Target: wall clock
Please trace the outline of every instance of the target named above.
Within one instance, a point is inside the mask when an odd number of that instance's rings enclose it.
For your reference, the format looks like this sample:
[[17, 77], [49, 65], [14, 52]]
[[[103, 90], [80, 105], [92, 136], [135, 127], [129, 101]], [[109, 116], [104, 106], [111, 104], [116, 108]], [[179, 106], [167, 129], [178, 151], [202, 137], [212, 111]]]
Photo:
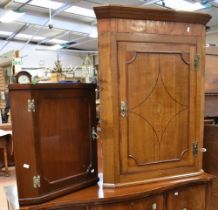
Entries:
[[31, 83], [32, 77], [30, 73], [26, 71], [22, 71], [18, 72], [15, 76], [16, 80], [16, 83], [23, 84], [27, 84]]

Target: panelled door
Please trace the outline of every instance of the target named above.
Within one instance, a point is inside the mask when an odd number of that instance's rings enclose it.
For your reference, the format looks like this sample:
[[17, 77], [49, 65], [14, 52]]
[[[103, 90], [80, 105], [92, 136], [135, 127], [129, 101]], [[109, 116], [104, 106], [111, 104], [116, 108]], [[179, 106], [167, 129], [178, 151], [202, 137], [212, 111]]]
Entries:
[[146, 43], [146, 39], [142, 42], [135, 42], [124, 40], [117, 42], [118, 54], [119, 101], [120, 103], [120, 140], [119, 144], [120, 158], [120, 172], [121, 182], [131, 181], [131, 177], [135, 180], [145, 178], [156, 178], [160, 177], [187, 173], [191, 173], [197, 170], [198, 156], [193, 149], [197, 147], [196, 130], [196, 115], [197, 97], [196, 93], [197, 89], [196, 76], [199, 70], [195, 58], [197, 54], [196, 40], [186, 37], [187, 43], [183, 40], [183, 42], [177, 41], [175, 37], [165, 36], [163, 41], [155, 36], [156, 41], [152, 42], [152, 34]]
[[96, 167], [95, 144], [92, 138], [92, 130], [95, 125], [95, 115], [94, 106], [93, 91], [87, 90], [81, 90], [52, 90], [56, 92], [51, 95], [51, 91], [44, 91], [36, 101], [36, 105], [38, 114], [38, 118], [36, 120], [38, 127], [38, 141], [39, 155], [40, 163], [39, 168], [41, 179], [41, 186], [40, 188], [41, 192], [57, 189], [61, 187], [78, 183], [95, 177], [97, 172]]

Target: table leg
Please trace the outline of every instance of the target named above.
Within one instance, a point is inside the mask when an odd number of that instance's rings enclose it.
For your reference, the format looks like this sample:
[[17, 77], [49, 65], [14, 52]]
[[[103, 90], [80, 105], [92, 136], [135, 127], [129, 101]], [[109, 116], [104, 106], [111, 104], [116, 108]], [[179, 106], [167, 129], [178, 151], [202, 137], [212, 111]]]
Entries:
[[7, 156], [7, 148], [4, 148], [4, 160], [5, 168], [6, 176], [9, 176], [8, 161]]

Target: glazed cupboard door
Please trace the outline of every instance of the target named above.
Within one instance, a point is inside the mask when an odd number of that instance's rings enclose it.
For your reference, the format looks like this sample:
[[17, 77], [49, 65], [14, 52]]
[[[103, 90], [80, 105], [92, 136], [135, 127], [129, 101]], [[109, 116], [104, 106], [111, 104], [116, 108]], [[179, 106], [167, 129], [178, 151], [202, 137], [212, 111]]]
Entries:
[[56, 190], [65, 186], [70, 186], [74, 184], [74, 188], [85, 183], [89, 180], [96, 177], [97, 172], [96, 159], [96, 152], [95, 147], [96, 141], [92, 137], [92, 131], [95, 130], [95, 110], [94, 106], [95, 100], [94, 91], [88, 90], [89, 89], [82, 90], [78, 89], [73, 91], [67, 89], [61, 90], [55, 90], [54, 88], [53, 92], [44, 90], [44, 92], [35, 96], [35, 103], [37, 115], [34, 116], [38, 131], [36, 134], [39, 164], [38, 166], [41, 184], [39, 189], [41, 193]]
[[118, 42], [118, 61], [119, 83], [120, 119], [120, 174], [121, 182], [125, 182], [145, 178], [152, 179], [194, 172], [198, 171], [199, 156], [196, 150], [198, 142], [196, 138], [196, 127], [197, 93], [197, 87], [196, 78], [198, 71], [198, 65], [195, 61], [197, 53], [196, 42], [193, 38], [185, 38], [186, 42], [178, 43], [182, 40], [178, 40], [174, 37], [166, 36], [163, 44], [157, 35], [155, 39], [160, 41], [152, 42], [151, 36], [149, 42], [134, 42], [122, 41]]

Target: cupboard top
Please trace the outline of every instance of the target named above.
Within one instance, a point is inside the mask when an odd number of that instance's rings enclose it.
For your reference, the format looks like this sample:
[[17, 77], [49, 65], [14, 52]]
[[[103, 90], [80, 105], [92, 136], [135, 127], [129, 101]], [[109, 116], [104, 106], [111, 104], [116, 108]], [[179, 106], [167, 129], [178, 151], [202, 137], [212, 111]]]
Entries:
[[75, 83], [74, 84], [70, 83], [61, 84], [59, 83], [48, 83], [46, 84], [11, 84], [9, 85], [9, 89], [10, 91], [19, 90], [40, 90], [47, 89], [45, 90], [54, 89], [52, 90], [57, 89], [92, 89], [96, 88], [96, 85], [94, 84]]
[[158, 9], [151, 9], [139, 7], [132, 7], [117, 5], [102, 5], [104, 6], [100, 6], [94, 7], [94, 9], [97, 19], [102, 19], [107, 18], [105, 19], [114, 18], [130, 19], [141, 20], [147, 20], [162, 21], [177, 22], [190, 23], [201, 24], [206, 25], [207, 23], [211, 18], [211, 16], [207, 14], [200, 13], [186, 12], [181, 12], [165, 9], [164, 10]]

